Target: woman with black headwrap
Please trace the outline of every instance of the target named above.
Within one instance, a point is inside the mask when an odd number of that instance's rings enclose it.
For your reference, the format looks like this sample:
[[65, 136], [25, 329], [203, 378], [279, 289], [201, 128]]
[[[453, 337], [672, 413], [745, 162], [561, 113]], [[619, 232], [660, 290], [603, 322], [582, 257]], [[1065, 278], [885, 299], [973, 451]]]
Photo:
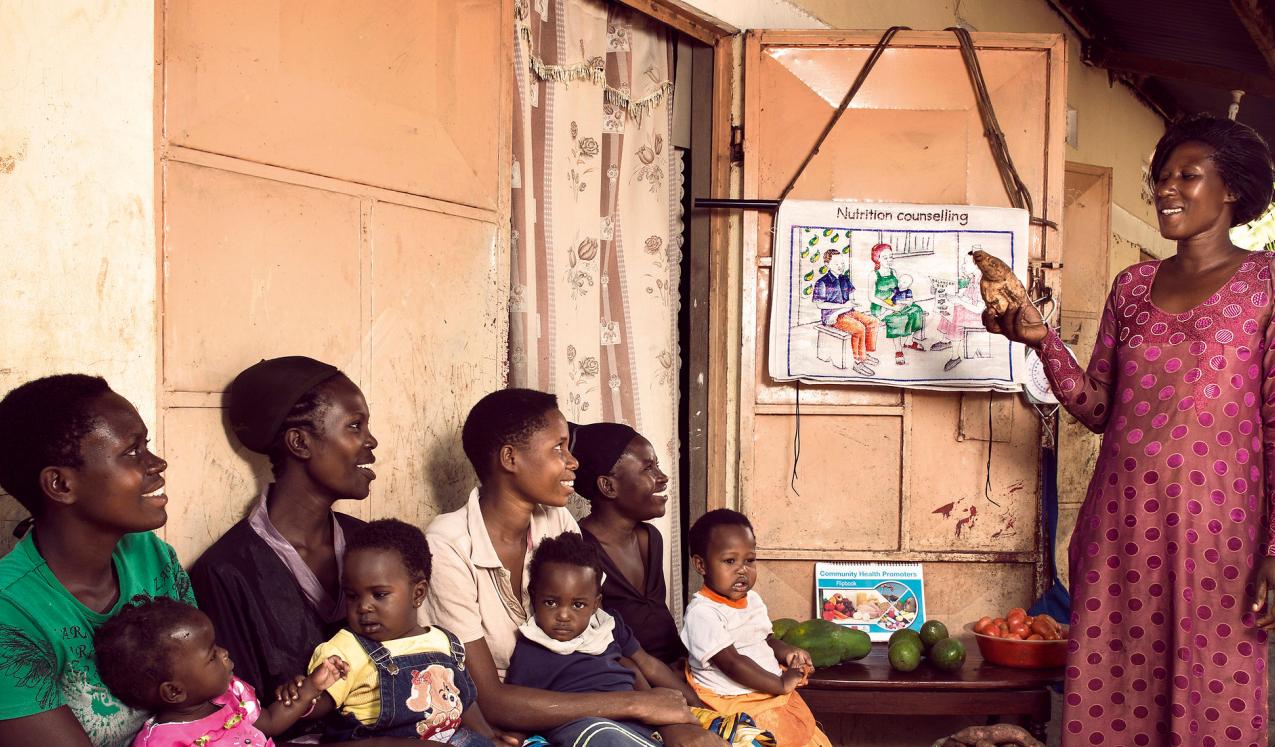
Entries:
[[667, 591], [663, 568], [663, 537], [649, 521], [665, 515], [668, 497], [664, 492], [670, 479], [661, 471], [653, 445], [629, 426], [610, 422], [572, 427], [571, 453], [579, 460], [575, 482], [576, 492], [591, 502], [591, 513], [579, 523], [584, 538], [602, 550], [606, 579], [603, 585], [604, 606], [609, 613], [623, 618], [648, 653], [666, 663], [673, 664], [687, 655], [666, 601]]
[[245, 448], [269, 456], [275, 481], [261, 494], [248, 516], [229, 529], [193, 566], [190, 573], [200, 608], [212, 618], [219, 641], [235, 662], [236, 674], [255, 688], [265, 705], [273, 700], [274, 689], [305, 668], [316, 646], [335, 634], [345, 617], [345, 604], [339, 589], [345, 534], [364, 524], [361, 520], [331, 510], [337, 499], [365, 500], [375, 474], [369, 469], [377, 443], [368, 428], [368, 406], [359, 388], [335, 367], [307, 357], [293, 356], [261, 361], [239, 374], [225, 393], [230, 426]]

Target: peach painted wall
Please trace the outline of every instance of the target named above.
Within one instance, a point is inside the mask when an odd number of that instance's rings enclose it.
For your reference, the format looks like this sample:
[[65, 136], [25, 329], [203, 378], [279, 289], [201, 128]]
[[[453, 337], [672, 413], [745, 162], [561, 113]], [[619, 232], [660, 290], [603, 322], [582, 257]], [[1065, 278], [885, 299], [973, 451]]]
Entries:
[[[137, 406], [144, 420], [155, 431], [157, 375], [156, 314], [156, 236], [154, 218], [153, 53], [154, 3], [104, 0], [8, 0], [0, 5], [0, 103], [0, 317], [0, 393], [36, 376], [72, 371], [100, 374]], [[0, 553], [12, 546], [11, 526], [25, 514], [13, 500], [0, 499]]]

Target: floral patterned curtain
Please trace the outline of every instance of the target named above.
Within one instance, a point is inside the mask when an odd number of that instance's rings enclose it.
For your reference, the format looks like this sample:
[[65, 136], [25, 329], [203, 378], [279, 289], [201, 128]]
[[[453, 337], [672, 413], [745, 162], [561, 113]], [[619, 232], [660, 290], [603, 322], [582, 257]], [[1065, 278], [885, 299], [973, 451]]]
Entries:
[[[555, 392], [568, 419], [582, 423], [612, 421], [630, 424], [653, 442], [666, 473], [677, 477], [677, 317], [680, 244], [675, 154], [670, 142], [674, 40], [668, 28], [628, 8], [600, 0], [516, 0], [516, 26], [510, 368], [510, 384]], [[681, 554], [670, 516], [662, 528], [674, 557]], [[670, 497], [679, 496], [677, 484], [670, 484]]]

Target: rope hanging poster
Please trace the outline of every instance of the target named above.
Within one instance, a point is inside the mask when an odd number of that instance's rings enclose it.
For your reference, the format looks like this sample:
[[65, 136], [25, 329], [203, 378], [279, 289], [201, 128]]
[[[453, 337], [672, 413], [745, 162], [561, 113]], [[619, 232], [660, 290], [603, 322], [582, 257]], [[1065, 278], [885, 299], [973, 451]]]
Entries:
[[779, 208], [775, 229], [768, 371], [773, 380], [815, 383], [848, 383], [931, 389], [1019, 391], [1024, 373], [1022, 346], [987, 332], [980, 319], [984, 306], [979, 284], [986, 268], [988, 280], [995, 280], [1000, 263], [988, 262], [984, 254], [1001, 260], [1021, 282], [1026, 282], [1029, 213], [1025, 209], [969, 206], [785, 200]]

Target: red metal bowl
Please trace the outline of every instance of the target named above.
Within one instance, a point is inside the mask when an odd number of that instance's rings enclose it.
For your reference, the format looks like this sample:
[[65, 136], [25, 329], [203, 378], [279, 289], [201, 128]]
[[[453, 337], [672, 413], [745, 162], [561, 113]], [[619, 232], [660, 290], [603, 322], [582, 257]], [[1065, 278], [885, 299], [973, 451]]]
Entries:
[[964, 630], [975, 637], [980, 653], [985, 660], [993, 664], [1011, 667], [1039, 669], [1061, 667], [1065, 664], [1067, 649], [1067, 626], [1063, 626], [1063, 638], [1056, 641], [1022, 640], [984, 635], [973, 631], [974, 622], [964, 625]]

